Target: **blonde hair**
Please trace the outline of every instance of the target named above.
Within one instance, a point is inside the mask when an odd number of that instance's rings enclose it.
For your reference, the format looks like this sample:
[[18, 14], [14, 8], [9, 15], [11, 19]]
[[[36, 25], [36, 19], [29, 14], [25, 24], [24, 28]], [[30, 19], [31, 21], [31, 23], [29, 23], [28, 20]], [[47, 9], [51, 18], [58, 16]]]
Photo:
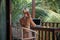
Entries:
[[29, 12], [29, 8], [23, 8], [22, 11], [25, 12]]

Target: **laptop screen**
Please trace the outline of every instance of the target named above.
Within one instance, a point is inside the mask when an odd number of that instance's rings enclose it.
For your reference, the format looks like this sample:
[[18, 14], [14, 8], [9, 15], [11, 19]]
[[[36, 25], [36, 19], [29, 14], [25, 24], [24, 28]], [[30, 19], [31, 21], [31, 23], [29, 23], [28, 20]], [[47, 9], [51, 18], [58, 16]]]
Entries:
[[41, 24], [41, 20], [39, 19], [33, 19], [33, 20], [36, 25], [40, 25]]

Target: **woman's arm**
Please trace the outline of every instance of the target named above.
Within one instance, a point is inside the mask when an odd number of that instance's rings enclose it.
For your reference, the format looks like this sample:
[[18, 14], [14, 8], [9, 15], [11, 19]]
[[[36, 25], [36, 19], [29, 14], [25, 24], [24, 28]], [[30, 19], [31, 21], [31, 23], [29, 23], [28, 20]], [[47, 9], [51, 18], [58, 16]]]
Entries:
[[32, 27], [35, 27], [36, 25], [30, 16], [30, 22]]

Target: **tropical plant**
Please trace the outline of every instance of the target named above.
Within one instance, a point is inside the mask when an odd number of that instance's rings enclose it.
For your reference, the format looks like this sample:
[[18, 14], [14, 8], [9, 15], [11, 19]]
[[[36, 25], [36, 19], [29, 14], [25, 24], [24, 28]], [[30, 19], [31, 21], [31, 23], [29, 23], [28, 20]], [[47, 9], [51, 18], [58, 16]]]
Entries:
[[[59, 13], [60, 15], [60, 3], [59, 5], [60, 1], [60, 0], [35, 0], [36, 6], [35, 5], [36, 10], [35, 14], [36, 12], [36, 18], [41, 17], [42, 17], [42, 20], [45, 21], [45, 20], [49, 15], [44, 11], [47, 10], [51, 10], [57, 14]], [[32, 0], [11, 0], [12, 2], [12, 22], [15, 23], [18, 21], [19, 21], [19, 20], [22, 16], [23, 15], [22, 12], [22, 8], [24, 7], [28, 7], [30, 9], [30, 13], [32, 13]], [[51, 19], [54, 20], [56, 19]], [[50, 12], [50, 14], [51, 14], [51, 13]], [[53, 13], [52, 14], [53, 16]], [[57, 15], [56, 14], [56, 16], [57, 16]], [[59, 19], [58, 18], [58, 20], [59, 20]]]

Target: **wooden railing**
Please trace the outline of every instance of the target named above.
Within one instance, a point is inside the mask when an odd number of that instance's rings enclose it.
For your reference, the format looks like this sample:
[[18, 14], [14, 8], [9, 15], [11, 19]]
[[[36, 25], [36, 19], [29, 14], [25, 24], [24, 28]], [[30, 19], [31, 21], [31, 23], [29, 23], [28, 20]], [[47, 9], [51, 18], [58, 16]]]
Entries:
[[[57, 32], [60, 32], [60, 28], [45, 28], [35, 27], [30, 29], [36, 30], [38, 34], [37, 35], [36, 40], [57, 40], [57, 36], [56, 38]], [[60, 38], [58, 39], [60, 40]]]
[[42, 26], [51, 27], [59, 27], [60, 25], [60, 23], [54, 22], [42, 22], [41, 24]]
[[[41, 26], [42, 27], [44, 28], [36, 28], [33, 30], [36, 30], [38, 32], [37, 37], [37, 39], [35, 40], [57, 40], [57, 37], [53, 35], [56, 35], [59, 30], [60, 32], [60, 28], [58, 27], [60, 27], [60, 23], [56, 23], [48, 22], [43, 22], [42, 21]], [[56, 33], [55, 34], [55, 32], [56, 32]]]
[[41, 27], [30, 28], [32, 29], [38, 32], [37, 33], [36, 36], [37, 34], [36, 38], [38, 39], [35, 40], [57, 40], [56, 34], [58, 34], [56, 33], [60, 31], [60, 27], [59, 29], [60, 25], [60, 23], [56, 23], [48, 22], [42, 22], [41, 25]]

